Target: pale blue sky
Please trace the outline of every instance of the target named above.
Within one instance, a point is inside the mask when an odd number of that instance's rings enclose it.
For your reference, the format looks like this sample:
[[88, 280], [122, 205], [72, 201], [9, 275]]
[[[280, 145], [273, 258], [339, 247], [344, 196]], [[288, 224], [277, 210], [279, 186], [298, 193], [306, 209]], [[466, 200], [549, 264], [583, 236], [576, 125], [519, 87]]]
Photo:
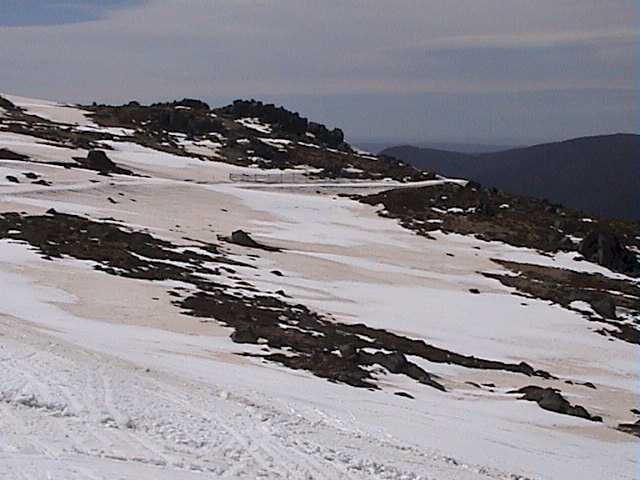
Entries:
[[635, 0], [359, 0], [344, 1], [278, 0], [1, 0], [0, 5], [0, 91], [64, 101], [153, 101], [186, 96], [203, 98], [217, 105], [241, 96], [277, 101], [315, 120], [342, 127], [350, 138], [410, 141], [414, 140], [501, 143], [524, 143], [619, 131], [638, 131], [638, 75], [637, 48], [639, 29]]
[[47, 25], [57, 25], [82, 22], [100, 19], [114, 9], [130, 6], [140, 3], [140, 0], [1, 0], [0, 5], [0, 26], [24, 26]]

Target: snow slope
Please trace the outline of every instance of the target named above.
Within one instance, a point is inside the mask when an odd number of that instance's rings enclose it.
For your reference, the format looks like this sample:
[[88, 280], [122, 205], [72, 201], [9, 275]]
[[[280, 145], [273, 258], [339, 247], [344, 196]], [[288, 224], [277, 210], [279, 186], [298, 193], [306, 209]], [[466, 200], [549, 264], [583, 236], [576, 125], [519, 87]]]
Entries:
[[[381, 390], [358, 389], [239, 354], [261, 352], [261, 346], [232, 343], [229, 328], [185, 315], [170, 302], [169, 284], [111, 276], [93, 269], [93, 263], [67, 258], [50, 262], [23, 243], [0, 239], [0, 478], [109, 479], [271, 478], [438, 479], [635, 479], [638, 471], [638, 440], [611, 427], [634, 419], [629, 409], [638, 408], [638, 346], [597, 335], [581, 315], [533, 298], [524, 299], [480, 272], [502, 270], [492, 257], [619, 275], [587, 262], [575, 262], [567, 255], [550, 258], [534, 251], [459, 235], [437, 233], [434, 240], [425, 239], [376, 214], [377, 209], [334, 194], [384, 190], [395, 182], [320, 182], [316, 184], [258, 185], [228, 182], [228, 172], [251, 173], [259, 170], [179, 157], [126, 142], [110, 141], [112, 160], [148, 177], [100, 176], [95, 172], [29, 162], [0, 160], [1, 178], [33, 170], [53, 183], [48, 187], [26, 183], [0, 182], [0, 210], [42, 214], [49, 208], [99, 219], [108, 217], [184, 246], [194, 239], [218, 243], [217, 237], [241, 228], [284, 252], [251, 251], [236, 245], [225, 245], [226, 253], [257, 268], [237, 266], [235, 274], [264, 291], [284, 290], [293, 302], [299, 302], [345, 323], [361, 323], [421, 339], [462, 354], [511, 362], [524, 361], [553, 373], [558, 380], [543, 380], [501, 371], [486, 371], [411, 359], [438, 376], [449, 391], [443, 393], [399, 375], [379, 373]], [[559, 388], [569, 400], [604, 418], [601, 424], [540, 409], [535, 403], [516, 400], [507, 390], [531, 384]], [[0, 145], [44, 162], [68, 160], [79, 152], [41, 142], [37, 138], [0, 132]], [[70, 107], [10, 97], [30, 112], [57, 121], [82, 125], [83, 112]], [[564, 381], [594, 382], [596, 390]], [[235, 279], [224, 275], [218, 280], [232, 288]], [[494, 384], [491, 389], [474, 387], [470, 382]], [[397, 396], [398, 391], [410, 393], [414, 399]]]

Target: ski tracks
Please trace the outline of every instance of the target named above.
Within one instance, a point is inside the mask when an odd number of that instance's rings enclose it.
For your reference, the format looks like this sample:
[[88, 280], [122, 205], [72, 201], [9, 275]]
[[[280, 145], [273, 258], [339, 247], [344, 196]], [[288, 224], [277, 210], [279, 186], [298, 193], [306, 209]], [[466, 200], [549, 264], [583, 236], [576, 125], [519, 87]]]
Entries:
[[283, 404], [229, 393], [215, 386], [190, 383], [163, 373], [146, 370], [121, 360], [70, 345], [13, 319], [3, 318], [0, 322], [0, 478], [95, 480], [117, 478], [155, 479], [228, 478], [319, 479], [419, 479], [424, 471], [444, 473], [441, 478], [502, 478], [490, 475], [468, 476], [470, 470], [408, 449], [392, 448], [356, 432], [339, 429], [322, 420], [310, 419]]

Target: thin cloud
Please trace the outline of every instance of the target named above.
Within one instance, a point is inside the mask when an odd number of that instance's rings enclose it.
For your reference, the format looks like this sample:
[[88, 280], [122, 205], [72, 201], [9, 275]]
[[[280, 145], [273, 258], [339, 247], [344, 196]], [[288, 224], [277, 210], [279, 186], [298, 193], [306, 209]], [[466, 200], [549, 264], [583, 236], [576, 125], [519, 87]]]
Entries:
[[[71, 101], [124, 101], [134, 98], [144, 101], [189, 96], [226, 100], [235, 97], [293, 96], [388, 95], [452, 94], [483, 95], [592, 90], [602, 92], [632, 91], [636, 86], [636, 46], [639, 32], [634, 20], [635, 1], [557, 0], [520, 1], [486, 0], [418, 0], [323, 2], [304, 0], [257, 1], [155, 0], [102, 11], [101, 17], [64, 25], [0, 27], [0, 89], [15, 93]], [[528, 120], [536, 130], [538, 121], [533, 117]], [[621, 115], [618, 126], [628, 121]]]

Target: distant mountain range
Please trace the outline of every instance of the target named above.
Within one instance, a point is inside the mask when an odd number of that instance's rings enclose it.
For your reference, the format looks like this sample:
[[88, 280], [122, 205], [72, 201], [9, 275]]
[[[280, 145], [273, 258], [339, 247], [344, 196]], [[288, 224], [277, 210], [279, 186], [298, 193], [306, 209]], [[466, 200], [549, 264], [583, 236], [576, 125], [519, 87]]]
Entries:
[[382, 154], [394, 157], [421, 169], [432, 171], [448, 176], [467, 178], [514, 193], [541, 198], [598, 215], [636, 220], [640, 219], [640, 135], [630, 134], [609, 135], [586, 137], [489, 153], [470, 154], [461, 152], [409, 146], [398, 146], [383, 150]]
[[[473, 154], [495, 152], [515, 148], [521, 146], [521, 144], [512, 144], [508, 145], [504, 144], [463, 143], [440, 142], [419, 142], [410, 144], [416, 147], [434, 149], [445, 150]], [[372, 153], [379, 153], [389, 148], [399, 145], [400, 141], [373, 140], [355, 141], [351, 141], [352, 145]]]

